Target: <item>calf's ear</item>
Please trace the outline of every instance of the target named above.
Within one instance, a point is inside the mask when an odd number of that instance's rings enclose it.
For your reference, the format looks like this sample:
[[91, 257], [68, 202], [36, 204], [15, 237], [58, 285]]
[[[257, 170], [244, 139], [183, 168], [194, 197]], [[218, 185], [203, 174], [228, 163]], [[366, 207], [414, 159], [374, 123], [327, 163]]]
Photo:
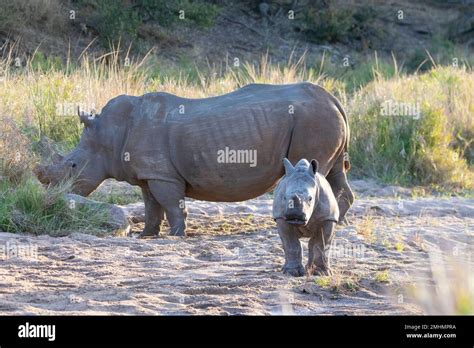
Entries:
[[291, 163], [287, 158], [284, 158], [283, 161], [284, 166], [285, 170], [285, 175], [289, 175], [294, 172], [294, 168]]
[[310, 163], [310, 172], [314, 175], [316, 174], [319, 166], [319, 162], [315, 159], [312, 159]]

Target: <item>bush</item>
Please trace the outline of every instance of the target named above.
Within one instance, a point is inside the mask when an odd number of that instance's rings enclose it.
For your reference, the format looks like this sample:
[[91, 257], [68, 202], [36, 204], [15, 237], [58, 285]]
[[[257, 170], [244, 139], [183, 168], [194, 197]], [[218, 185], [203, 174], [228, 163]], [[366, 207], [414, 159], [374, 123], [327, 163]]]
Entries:
[[[471, 88], [474, 77], [472, 72], [450, 68], [439, 68], [424, 75], [403, 77], [390, 80], [378, 79], [356, 94], [350, 102], [352, 141], [350, 149], [353, 167], [356, 174], [378, 177], [386, 181], [404, 184], [442, 185], [449, 187], [474, 189], [474, 175], [456, 144], [455, 134], [461, 129], [473, 129], [474, 120], [469, 116], [474, 106], [472, 98], [464, 88]], [[400, 106], [411, 105], [420, 111], [419, 118], [415, 115], [382, 115], [381, 110], [388, 101]]]
[[[412, 51], [408, 54], [404, 65], [407, 71], [411, 73], [418, 71], [424, 72], [430, 70], [436, 65], [451, 65], [453, 62], [453, 58], [457, 57], [458, 59], [464, 55], [456, 49], [455, 45], [450, 41], [437, 35], [427, 47], [419, 47]], [[464, 64], [460, 60], [459, 65]]]
[[0, 1], [0, 30], [3, 31], [22, 29], [25, 24], [32, 25], [41, 25], [41, 27], [50, 30], [63, 30], [67, 22], [67, 11], [62, 5], [60, 0], [37, 0], [33, 1], [29, 0], [17, 0], [13, 1]]
[[160, 26], [167, 27], [179, 21], [180, 11], [184, 11], [184, 22], [196, 24], [202, 27], [208, 27], [212, 25], [214, 19], [218, 12], [218, 6], [198, 0], [196, 1], [188, 0], [169, 1], [161, 0], [137, 0], [130, 2], [107, 0], [89, 0], [88, 4], [93, 6], [95, 9], [92, 15], [101, 39], [103, 45], [116, 45], [120, 40], [129, 42], [137, 39], [140, 26], [149, 20], [157, 21]]
[[308, 8], [304, 18], [304, 22], [302, 30], [310, 40], [318, 43], [323, 42], [327, 42], [331, 43], [338, 42], [350, 42], [354, 40], [364, 39], [368, 34], [370, 30], [372, 21], [375, 15], [374, 10], [369, 6], [363, 6], [352, 8], [341, 8], [333, 4], [324, 2], [324, 4], [317, 4]]
[[176, 1], [154, 0], [136, 0], [137, 7], [141, 18], [145, 18], [148, 16], [152, 19], [157, 21], [160, 25], [165, 26], [171, 25], [179, 20], [180, 11], [184, 11], [184, 22], [192, 22], [203, 27], [208, 27], [212, 25], [214, 19], [218, 12], [218, 6], [199, 0], [180, 0]]
[[136, 11], [130, 6], [121, 1], [109, 0], [97, 1], [96, 21], [101, 40], [104, 45], [110, 44], [114, 45], [122, 39], [128, 42], [136, 39], [139, 27], [141, 23], [140, 19]]

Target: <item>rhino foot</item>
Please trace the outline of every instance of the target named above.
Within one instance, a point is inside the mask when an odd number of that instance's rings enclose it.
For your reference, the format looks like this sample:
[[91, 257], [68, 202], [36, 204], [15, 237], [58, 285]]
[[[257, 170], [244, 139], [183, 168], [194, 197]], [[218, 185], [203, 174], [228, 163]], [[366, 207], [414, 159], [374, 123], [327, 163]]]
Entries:
[[143, 239], [145, 238], [158, 237], [159, 233], [159, 231], [151, 229], [149, 229], [145, 228], [139, 235], [138, 238]]
[[175, 228], [171, 228], [169, 234], [171, 236], [178, 236], [183, 237], [187, 234], [185, 234], [185, 230], [182, 228], [177, 227]]
[[331, 272], [329, 268], [325, 266], [320, 266], [310, 265], [312, 266], [307, 266], [307, 272], [311, 275], [326, 276], [331, 275]]
[[305, 270], [303, 266], [303, 265], [299, 264], [301, 265], [291, 267], [286, 265], [284, 265], [282, 270], [283, 272], [283, 274], [287, 274], [296, 277], [300, 277], [305, 275]]

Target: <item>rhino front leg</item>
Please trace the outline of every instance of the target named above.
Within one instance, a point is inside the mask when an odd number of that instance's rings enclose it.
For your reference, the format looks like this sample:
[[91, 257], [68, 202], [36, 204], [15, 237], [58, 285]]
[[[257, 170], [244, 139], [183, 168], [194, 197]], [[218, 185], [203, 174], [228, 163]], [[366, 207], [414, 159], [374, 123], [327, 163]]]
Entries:
[[164, 218], [164, 210], [162, 207], [154, 197], [147, 186], [142, 186], [142, 191], [145, 207], [145, 226], [144, 230], [140, 233], [139, 238], [144, 238], [159, 235], [161, 224]]
[[302, 249], [301, 244], [299, 240], [299, 234], [296, 228], [291, 227], [285, 222], [281, 219], [277, 219], [277, 225], [279, 234], [282, 241], [284, 251], [285, 255], [285, 263], [282, 270], [284, 274], [289, 274], [297, 277], [302, 276], [306, 273], [302, 264]]
[[330, 248], [334, 235], [334, 227], [336, 223], [332, 221], [325, 221], [323, 224], [314, 234], [310, 239], [308, 245], [308, 260], [307, 269], [309, 273], [313, 273], [328, 274], [330, 265], [329, 262], [329, 254]]
[[170, 235], [177, 236], [185, 236], [186, 223], [185, 222], [187, 214], [185, 208], [185, 185], [180, 183], [168, 182], [157, 180], [148, 180], [148, 186], [153, 196], [163, 208], [166, 213], [166, 217], [170, 226]]

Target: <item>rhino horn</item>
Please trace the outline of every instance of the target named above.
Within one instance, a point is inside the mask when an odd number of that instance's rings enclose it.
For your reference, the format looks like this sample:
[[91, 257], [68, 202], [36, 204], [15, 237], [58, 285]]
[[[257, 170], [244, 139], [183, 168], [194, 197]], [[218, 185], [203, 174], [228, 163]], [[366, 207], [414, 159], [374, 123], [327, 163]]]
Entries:
[[290, 161], [286, 158], [284, 158], [283, 161], [284, 166], [285, 170], [285, 175], [289, 175], [294, 172], [294, 168]]
[[92, 126], [94, 119], [94, 115], [90, 113], [84, 112], [86, 111], [81, 111], [79, 107], [78, 108], [78, 115], [80, 119], [80, 122], [84, 124], [85, 127], [89, 127]]

